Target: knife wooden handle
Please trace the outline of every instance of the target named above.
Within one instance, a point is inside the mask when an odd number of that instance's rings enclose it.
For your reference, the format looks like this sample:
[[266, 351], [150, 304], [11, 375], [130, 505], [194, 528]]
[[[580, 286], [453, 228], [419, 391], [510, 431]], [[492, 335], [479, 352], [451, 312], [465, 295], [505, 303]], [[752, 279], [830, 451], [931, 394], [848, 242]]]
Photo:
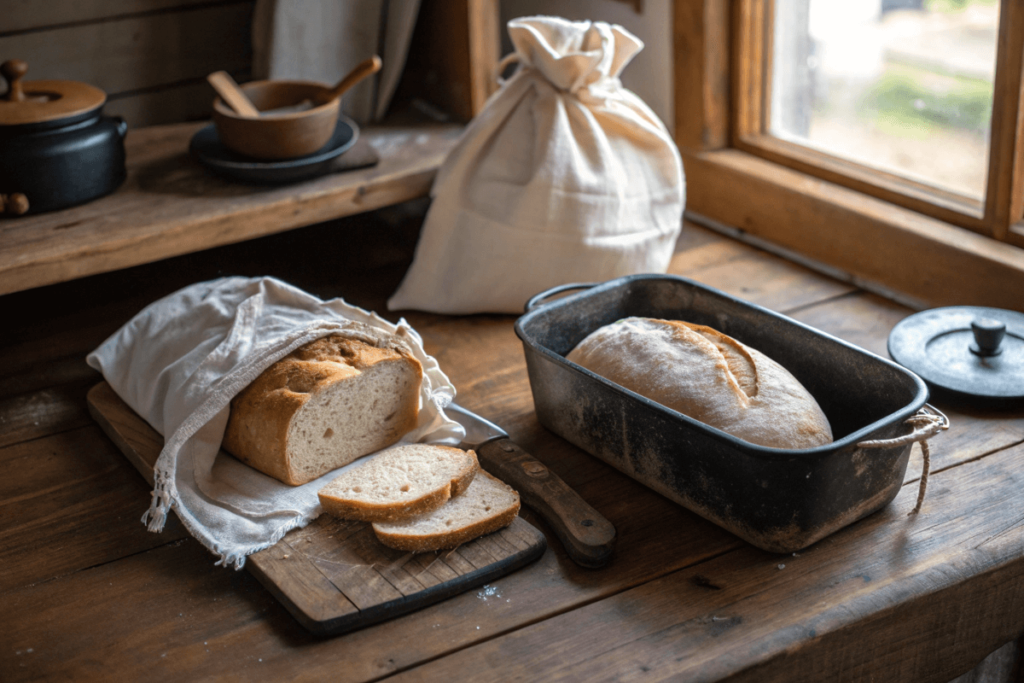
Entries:
[[615, 527], [554, 473], [507, 438], [500, 438], [485, 443], [475, 450], [484, 469], [506, 482], [520, 493], [522, 501], [540, 515], [551, 527], [562, 543], [571, 559], [583, 567], [598, 568], [607, 564], [610, 559], [616, 534]]

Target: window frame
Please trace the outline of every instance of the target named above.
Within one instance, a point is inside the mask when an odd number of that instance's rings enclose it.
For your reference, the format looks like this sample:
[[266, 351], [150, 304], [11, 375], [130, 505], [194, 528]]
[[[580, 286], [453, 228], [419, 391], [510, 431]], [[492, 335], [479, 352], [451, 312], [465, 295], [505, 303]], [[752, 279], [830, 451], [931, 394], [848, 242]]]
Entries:
[[763, 104], [769, 42], [768, 23], [774, 0], [675, 0], [673, 22], [675, 84], [675, 133], [687, 173], [689, 217], [742, 237], [752, 237], [852, 281], [892, 294], [916, 307], [964, 304], [985, 305], [1024, 310], [1024, 106], [1024, 4], [1002, 0], [987, 193], [984, 203], [970, 200], [767, 135]]

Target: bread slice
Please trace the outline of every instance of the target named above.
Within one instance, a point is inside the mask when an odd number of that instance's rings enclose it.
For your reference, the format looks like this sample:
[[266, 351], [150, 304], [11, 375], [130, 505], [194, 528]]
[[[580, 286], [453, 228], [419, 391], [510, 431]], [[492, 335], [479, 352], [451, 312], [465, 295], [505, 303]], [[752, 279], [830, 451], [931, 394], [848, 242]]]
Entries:
[[791, 373], [763, 353], [709, 327], [678, 321], [641, 318], [627, 318], [598, 329], [583, 340], [567, 355], [567, 359], [646, 398], [754, 444], [782, 449], [804, 449], [831, 443], [833, 438], [829, 422], [815, 399]]
[[223, 442], [224, 449], [246, 464], [287, 484], [300, 485], [399, 441], [418, 421], [422, 367], [402, 339], [368, 326], [360, 326], [358, 338], [340, 334], [328, 335], [296, 350], [267, 369], [232, 401], [230, 415]]
[[478, 470], [476, 453], [446, 446], [426, 444], [413, 444], [394, 447], [375, 456], [365, 464], [340, 475], [319, 491], [318, 496], [324, 510], [335, 517], [372, 522], [395, 521], [436, 510], [453, 497], [462, 494], [473, 480]]
[[455, 548], [482, 535], [496, 531], [509, 525], [517, 515], [520, 507], [519, 494], [503, 482], [481, 469], [463, 495], [453, 498], [437, 510], [399, 522], [389, 523], [373, 523], [373, 529], [378, 539], [386, 546], [404, 551], [419, 552]]

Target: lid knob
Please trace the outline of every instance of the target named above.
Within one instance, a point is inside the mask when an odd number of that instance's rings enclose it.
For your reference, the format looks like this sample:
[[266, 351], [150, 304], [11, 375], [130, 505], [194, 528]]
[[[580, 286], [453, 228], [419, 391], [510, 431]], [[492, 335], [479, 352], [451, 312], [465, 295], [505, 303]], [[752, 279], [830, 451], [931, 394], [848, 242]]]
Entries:
[[28, 199], [23, 193], [14, 193], [8, 195], [0, 194], [0, 213], [5, 213], [11, 215], [21, 215], [27, 212], [30, 207]]
[[1006, 330], [1006, 326], [1003, 322], [989, 318], [976, 318], [970, 322], [975, 341], [970, 347], [971, 352], [982, 357], [988, 357], [997, 355], [1002, 352], [999, 347], [1004, 337]]
[[26, 98], [22, 86], [21, 79], [26, 75], [28, 68], [28, 64], [24, 60], [18, 59], [11, 59], [0, 65], [0, 71], [8, 83], [8, 91], [6, 97], [7, 101], [14, 102], [23, 102]]

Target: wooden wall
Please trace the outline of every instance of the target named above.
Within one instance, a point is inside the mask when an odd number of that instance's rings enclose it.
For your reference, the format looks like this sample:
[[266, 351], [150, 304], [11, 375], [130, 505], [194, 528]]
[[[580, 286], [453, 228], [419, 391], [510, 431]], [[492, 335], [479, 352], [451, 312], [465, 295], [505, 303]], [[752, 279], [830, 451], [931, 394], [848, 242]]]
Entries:
[[392, 110], [400, 110], [412, 100], [419, 99], [448, 114], [458, 121], [467, 122], [482, 109], [488, 97], [496, 88], [494, 73], [500, 57], [499, 1], [495, 0], [422, 0], [402, 77], [391, 104]]
[[132, 127], [208, 118], [214, 94], [204, 79], [209, 72], [224, 68], [240, 82], [250, 79], [251, 57], [251, 19], [255, 0], [3, 0], [0, 12], [0, 61], [18, 57], [29, 63], [28, 80], [63, 79], [82, 81], [103, 89], [109, 95], [105, 113], [123, 116]]

